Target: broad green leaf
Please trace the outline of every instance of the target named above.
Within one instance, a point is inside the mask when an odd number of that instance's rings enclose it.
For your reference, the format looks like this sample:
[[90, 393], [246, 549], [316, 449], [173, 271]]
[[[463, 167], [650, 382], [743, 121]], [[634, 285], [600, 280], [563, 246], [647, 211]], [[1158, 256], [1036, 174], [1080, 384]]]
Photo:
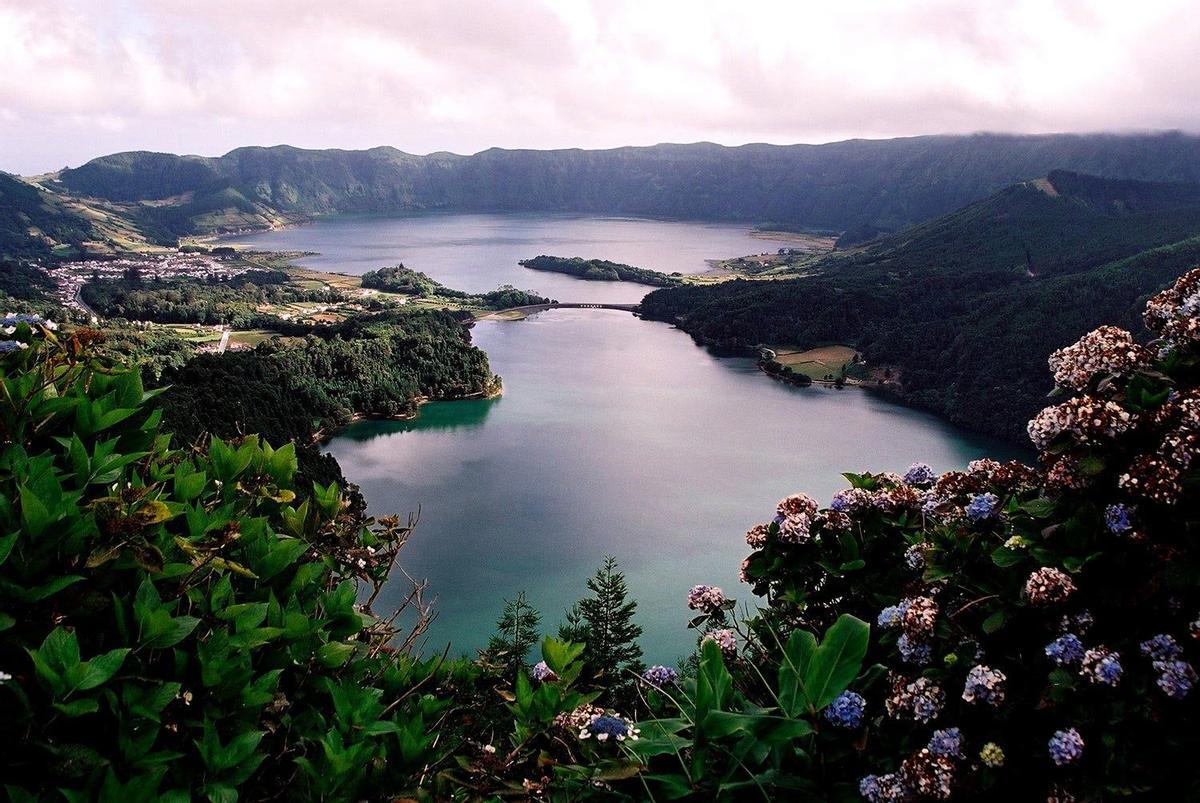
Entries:
[[805, 692], [813, 709], [819, 710], [825, 707], [844, 691], [859, 673], [868, 648], [870, 628], [868, 624], [852, 616], [844, 614], [827, 630], [819, 648], [813, 656], [805, 676]]

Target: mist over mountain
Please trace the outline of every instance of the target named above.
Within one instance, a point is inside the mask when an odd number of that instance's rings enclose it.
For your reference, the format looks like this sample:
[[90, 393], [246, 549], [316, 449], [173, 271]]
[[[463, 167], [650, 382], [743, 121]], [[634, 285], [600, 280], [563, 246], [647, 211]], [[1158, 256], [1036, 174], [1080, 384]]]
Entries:
[[864, 225], [889, 232], [944, 214], [1009, 185], [1063, 169], [1104, 177], [1164, 182], [1200, 182], [1200, 137], [1178, 133], [1127, 135], [1105, 134], [928, 136], [885, 140], [852, 140], [821, 145], [751, 145], [728, 147], [705, 143], [598, 150], [488, 150], [469, 156], [441, 153], [418, 157], [386, 146], [363, 151], [297, 149], [289, 146], [239, 148], [217, 158], [141, 152], [115, 153], [63, 171], [53, 186], [75, 193], [136, 205], [134, 212], [161, 239], [174, 235], [268, 225], [288, 218], [337, 213], [391, 213], [421, 210], [565, 212], [785, 224], [840, 232]]

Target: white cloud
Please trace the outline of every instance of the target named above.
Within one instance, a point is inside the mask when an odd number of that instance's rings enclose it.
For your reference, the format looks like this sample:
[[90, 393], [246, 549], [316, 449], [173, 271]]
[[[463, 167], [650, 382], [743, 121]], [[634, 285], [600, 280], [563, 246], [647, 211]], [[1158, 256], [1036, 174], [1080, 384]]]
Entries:
[[659, 0], [368, 0], [361, 2], [126, 0], [105, 5], [64, 0], [0, 0], [0, 168], [28, 173], [78, 162], [110, 150], [143, 148], [216, 154], [242, 144], [362, 147], [385, 143], [418, 153], [444, 149], [469, 152], [488, 147], [605, 147], [663, 141], [788, 142], [983, 130], [1048, 131], [1179, 127], [1200, 130], [1200, 107], [1193, 101], [1200, 70], [1196, 49], [1200, 20], [1186, 0], [1144, 0], [1138, 3], [1026, 0], [861, 0], [854, 2]]

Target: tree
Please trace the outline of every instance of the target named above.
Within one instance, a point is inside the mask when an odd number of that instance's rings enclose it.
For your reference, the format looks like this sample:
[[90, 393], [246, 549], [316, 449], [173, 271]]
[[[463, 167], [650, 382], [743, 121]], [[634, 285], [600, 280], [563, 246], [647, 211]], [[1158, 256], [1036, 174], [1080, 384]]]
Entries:
[[577, 601], [565, 613], [565, 621], [558, 627], [558, 640], [579, 644], [586, 644], [588, 639], [588, 629], [583, 619], [583, 615], [580, 605]]
[[526, 658], [530, 649], [540, 640], [539, 628], [541, 617], [537, 610], [526, 600], [525, 593], [521, 590], [513, 600], [505, 599], [503, 612], [497, 622], [497, 631], [491, 638], [485, 652], [484, 657], [504, 667], [504, 675], [514, 676], [526, 666]]
[[586, 583], [593, 595], [580, 600], [577, 606], [586, 629], [585, 661], [589, 669], [601, 677], [606, 690], [604, 699], [611, 702], [625, 698], [630, 691], [632, 675], [639, 674], [644, 668], [641, 649], [637, 642], [643, 631], [633, 620], [637, 607], [636, 600], [627, 600], [628, 590], [623, 573], [619, 571], [615, 557], [607, 556], [602, 565]]

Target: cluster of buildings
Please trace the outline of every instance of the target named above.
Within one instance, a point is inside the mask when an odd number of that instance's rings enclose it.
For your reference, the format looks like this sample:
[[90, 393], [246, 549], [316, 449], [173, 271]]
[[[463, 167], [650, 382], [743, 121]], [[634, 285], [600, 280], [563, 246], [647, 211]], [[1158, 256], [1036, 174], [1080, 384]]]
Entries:
[[80, 292], [83, 285], [96, 278], [119, 278], [134, 272], [146, 279], [155, 279], [188, 277], [205, 279], [209, 277], [228, 278], [251, 269], [243, 263], [231, 263], [200, 254], [173, 253], [161, 255], [138, 255], [106, 260], [87, 260], [57, 264], [46, 268], [47, 272], [57, 285], [56, 298], [63, 306], [94, 318], [95, 314], [82, 300]]

